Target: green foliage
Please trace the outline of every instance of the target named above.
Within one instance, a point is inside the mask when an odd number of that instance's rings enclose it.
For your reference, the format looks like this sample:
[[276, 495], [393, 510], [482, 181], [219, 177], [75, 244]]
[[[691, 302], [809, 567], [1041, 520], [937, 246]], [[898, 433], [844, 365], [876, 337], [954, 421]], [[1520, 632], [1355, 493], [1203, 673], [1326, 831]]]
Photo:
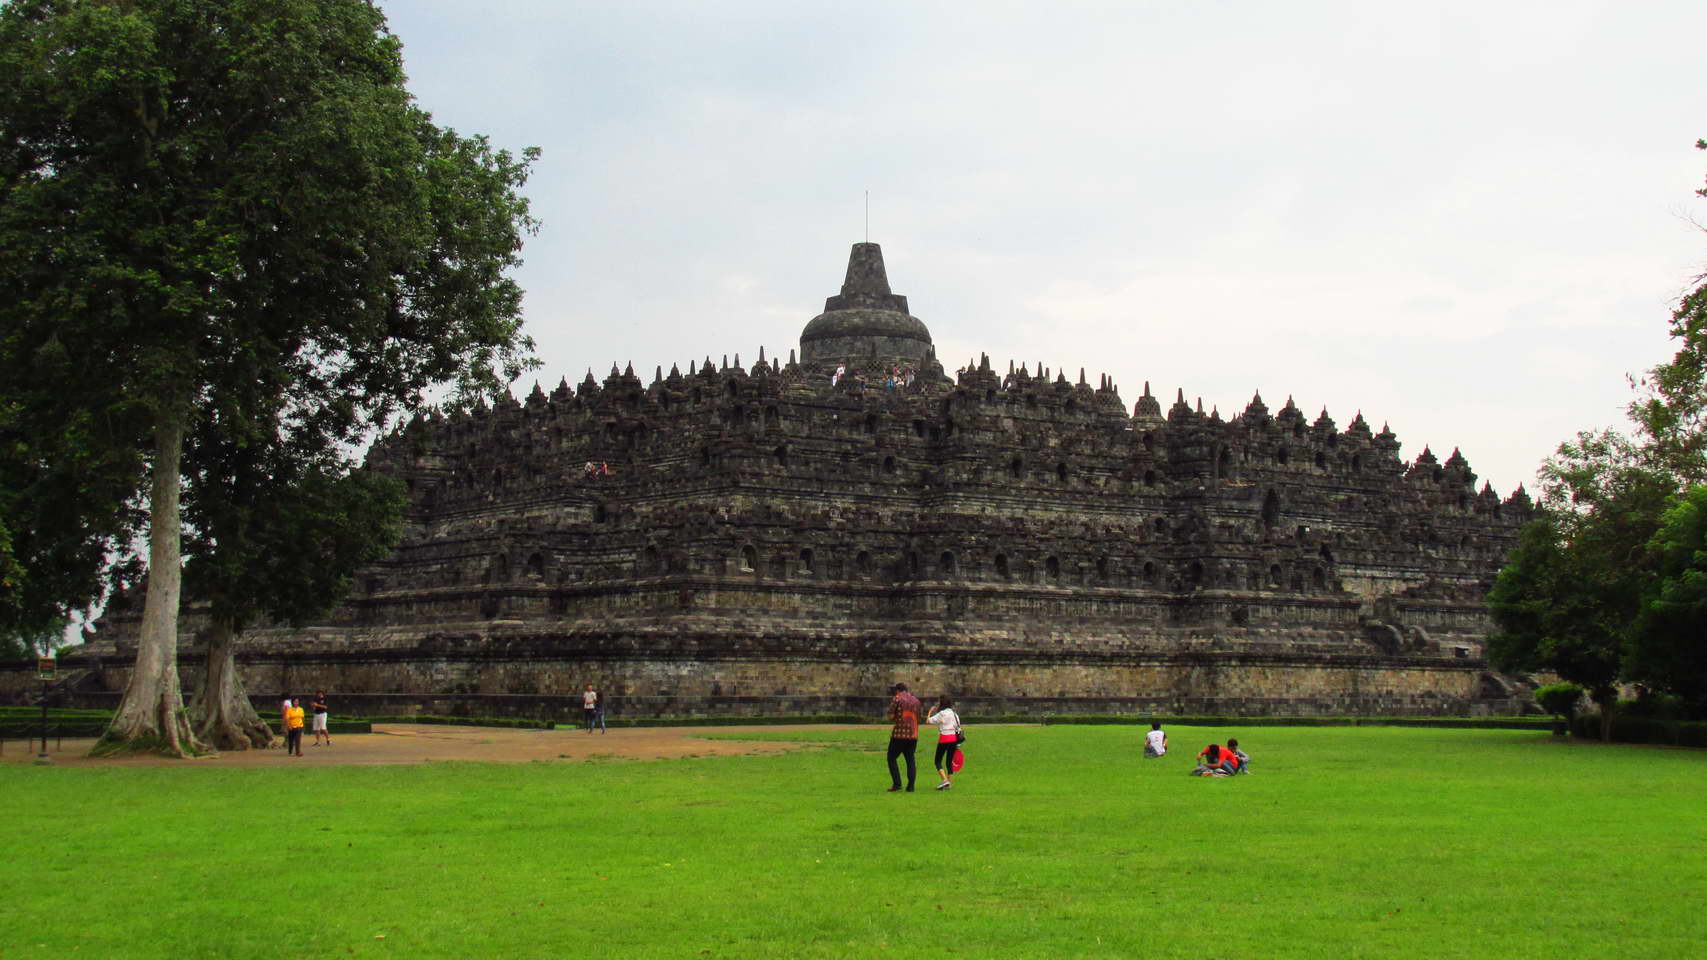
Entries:
[[1674, 720], [1685, 719], [1687, 711], [1685, 702], [1678, 696], [1659, 693], [1646, 689], [1641, 695], [1633, 699], [1620, 699], [1617, 704], [1618, 713], [1634, 716], [1658, 718]]
[[[1697, 287], [1683, 298], [1672, 314], [1669, 333], [1677, 349], [1671, 361], [1652, 367], [1638, 383], [1645, 394], [1630, 406], [1630, 415], [1647, 441], [1649, 455], [1687, 483], [1707, 483], [1707, 281], [1707, 275], [1696, 277]], [[1697, 140], [1697, 149], [1707, 149], [1707, 141]], [[1699, 196], [1707, 197], [1707, 190], [1697, 190]]]
[[1576, 715], [1578, 705], [1584, 694], [1583, 688], [1573, 683], [1563, 682], [1541, 686], [1534, 691], [1535, 701], [1547, 712], [1563, 718], [1568, 722]]
[[[821, 715], [769, 716], [661, 717], [607, 718], [606, 722], [608, 727], [673, 727], [696, 726], [756, 726], [802, 724], [835, 724], [890, 723], [881, 718], [856, 715], [827, 714]], [[573, 728], [585, 724], [558, 724], [564, 728]]]
[[1634, 608], [1634, 596], [1627, 596], [1628, 586], [1597, 564], [1604, 554], [1592, 553], [1585, 542], [1568, 543], [1563, 537], [1560, 513], [1544, 510], [1521, 530], [1518, 545], [1498, 575], [1486, 602], [1496, 627], [1487, 644], [1489, 660], [1503, 670], [1550, 671], [1590, 691], [1591, 698], [1610, 707], [1621, 670], [1624, 635]]
[[525, 729], [551, 729], [556, 725], [552, 722], [523, 718], [489, 717], [467, 717], [432, 715], [382, 715], [361, 718], [368, 723], [446, 725]]
[[[1152, 722], [1161, 722], [1165, 728], [1176, 726], [1205, 726], [1237, 728], [1258, 727], [1322, 727], [1389, 726], [1476, 729], [1514, 729], [1529, 730], [1545, 728], [1550, 721], [1539, 717], [1451, 717], [1429, 716], [1398, 717], [1308, 716], [1258, 716], [1254, 717], [1137, 715], [1051, 714], [1041, 719], [1046, 725], [1124, 725], [1148, 727]], [[981, 722], [1011, 722], [1005, 718], [989, 718]]]
[[[88, 719], [111, 720], [111, 710], [75, 708], [49, 707], [50, 719]], [[11, 720], [19, 718], [39, 718], [41, 714], [40, 708], [36, 706], [0, 705], [0, 720]]]
[[33, 656], [30, 646], [20, 637], [13, 633], [0, 633], [0, 661], [13, 660], [22, 660]]
[[1650, 582], [1630, 644], [1629, 676], [1653, 689], [1682, 695], [1697, 715], [1707, 716], [1707, 484], [1685, 490], [1665, 514], [1649, 545], [1657, 566], [1656, 575]]
[[[55, 339], [34, 352], [20, 349], [6, 307], [0, 303], [0, 633], [20, 637], [40, 636], [104, 599], [107, 591], [106, 570], [131, 566], [133, 544], [142, 514], [134, 507], [135, 493], [143, 479], [141, 454], [133, 448], [113, 445], [113, 432], [122, 432], [123, 412], [102, 417], [64, 402], [53, 391], [31, 386], [32, 376], [21, 368], [66, 368], [65, 351]], [[0, 272], [0, 300], [5, 297], [5, 276]]]
[[[1635, 716], [1619, 713], [1612, 717], [1610, 741], [1621, 743], [1650, 744], [1702, 748], [1707, 748], [1707, 721], [1684, 721], [1654, 716]], [[1573, 731], [1578, 737], [1598, 737], [1602, 721], [1600, 714], [1589, 712], [1576, 716], [1572, 725]]]
[[[98, 738], [104, 734], [111, 718], [75, 717], [54, 716], [50, 714], [48, 721], [48, 736], [53, 737], [76, 738]], [[17, 717], [0, 717], [0, 740], [27, 740], [40, 734], [41, 715], [39, 709]]]
[[[507, 275], [535, 224], [520, 193], [536, 151], [516, 155], [435, 125], [405, 89], [400, 46], [377, 7], [363, 0], [138, 0], [122, 3], [15, 0], [0, 9], [0, 406], [14, 415], [0, 431], [0, 515], [6, 516], [22, 602], [8, 597], [0, 614], [26, 626], [89, 604], [110, 567], [132, 544], [147, 464], [168, 470], [151, 509], [171, 512], [176, 485], [186, 484], [193, 587], [234, 625], [260, 613], [298, 621], [335, 602], [353, 567], [394, 543], [398, 495], [376, 480], [349, 480], [349, 451], [423, 401], [424, 389], [449, 382], [455, 404], [499, 388], [533, 363], [520, 321], [521, 291]], [[162, 598], [175, 596], [177, 516], [150, 516], [149, 528]], [[175, 612], [145, 614], [143, 640], [170, 662]]]
[[1550, 670], [1585, 687], [1607, 717], [1614, 708], [1613, 686], [1620, 678], [1681, 694], [1707, 716], [1707, 551], [1707, 474], [1707, 283], [1705, 274], [1672, 314], [1670, 332], [1677, 349], [1672, 359], [1649, 370], [1637, 384], [1642, 395], [1628, 407], [1634, 435], [1607, 430], [1584, 432], [1564, 444], [1541, 468], [1543, 514], [1522, 533], [1519, 546], [1499, 576], [1487, 601], [1499, 631], [1490, 641], [1490, 659], [1506, 669]]
[[184, 513], [193, 532], [187, 544], [186, 590], [191, 597], [208, 603], [211, 616], [228, 620], [237, 633], [258, 616], [297, 626], [329, 610], [349, 592], [355, 570], [388, 554], [402, 536], [401, 514], [406, 498], [401, 482], [373, 472], [351, 471], [328, 457], [312, 460], [277, 457], [263, 468], [255, 463], [253, 447], [200, 461], [208, 466], [185, 497]]
[[58, 647], [66, 626], [65, 619], [54, 619], [39, 627], [29, 628], [0, 626], [0, 660], [20, 660], [52, 655]]

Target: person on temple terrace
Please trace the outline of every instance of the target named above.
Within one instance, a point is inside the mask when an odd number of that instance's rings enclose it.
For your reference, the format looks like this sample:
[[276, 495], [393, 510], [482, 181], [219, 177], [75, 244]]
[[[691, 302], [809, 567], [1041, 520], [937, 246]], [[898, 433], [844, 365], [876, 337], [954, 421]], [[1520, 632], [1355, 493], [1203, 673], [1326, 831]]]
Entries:
[[887, 765], [893, 782], [888, 792], [896, 792], [902, 789], [897, 758], [904, 756], [906, 760], [907, 774], [906, 790], [913, 793], [916, 779], [916, 752], [921, 705], [919, 700], [909, 692], [906, 683], [896, 683], [892, 689], [894, 695], [888, 708], [888, 716], [893, 725], [887, 755]]
[[599, 702], [599, 695], [592, 684], [587, 684], [582, 695], [583, 701], [583, 710], [587, 733], [592, 734], [596, 720], [596, 715]]

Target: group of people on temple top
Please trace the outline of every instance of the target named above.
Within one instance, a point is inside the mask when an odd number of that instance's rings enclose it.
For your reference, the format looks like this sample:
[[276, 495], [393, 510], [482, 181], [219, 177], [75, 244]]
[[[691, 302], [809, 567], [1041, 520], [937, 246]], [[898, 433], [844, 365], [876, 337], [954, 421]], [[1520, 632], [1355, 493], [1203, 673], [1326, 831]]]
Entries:
[[[916, 368], [910, 364], [893, 366], [883, 380], [883, 386], [886, 391], [892, 391], [899, 386], [905, 388], [913, 386], [917, 376]], [[837, 366], [830, 378], [832, 386], [837, 386], [848, 377], [845, 363]], [[865, 375], [855, 373], [852, 382], [856, 387], [862, 389], [871, 383]]]
[[[1204, 748], [1197, 756], [1197, 766], [1188, 774], [1194, 776], [1231, 776], [1249, 772], [1250, 757], [1239, 747], [1237, 738], [1229, 738], [1225, 746], [1213, 743]], [[1145, 736], [1143, 755], [1147, 758], [1159, 758], [1167, 753], [1168, 739], [1159, 721], [1152, 723], [1152, 728]]]
[[[281, 706], [281, 717], [287, 755], [301, 757], [302, 736], [305, 724], [305, 711], [302, 704], [302, 698], [287, 695], [283, 698]], [[328, 730], [329, 709], [324, 691], [317, 691], [307, 708], [312, 711], [314, 740], [314, 745], [331, 745], [332, 741]]]

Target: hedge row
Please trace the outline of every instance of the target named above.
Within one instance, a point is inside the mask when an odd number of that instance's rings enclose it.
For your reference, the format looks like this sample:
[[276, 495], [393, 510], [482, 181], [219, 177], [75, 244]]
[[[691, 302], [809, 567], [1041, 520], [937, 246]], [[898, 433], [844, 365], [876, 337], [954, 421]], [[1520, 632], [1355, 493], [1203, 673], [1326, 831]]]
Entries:
[[[54, 719], [50, 717], [48, 724], [48, 736], [55, 738], [84, 738], [99, 737], [106, 729], [111, 718], [88, 718]], [[39, 714], [34, 722], [9, 717], [0, 720], [0, 740], [24, 740], [39, 737], [41, 733]]]
[[[112, 711], [104, 709], [93, 709], [49, 707], [49, 717], [84, 718], [110, 718]], [[42, 709], [38, 706], [0, 706], [0, 720], [39, 718]]]
[[[1610, 738], [1615, 742], [1670, 745], [1692, 747], [1707, 747], [1707, 721], [1676, 721], [1650, 717], [1618, 715], [1614, 714]], [[1600, 739], [1601, 719], [1599, 712], [1579, 714], [1575, 719], [1573, 729], [1575, 736], [1588, 740]]]
[[484, 717], [473, 717], [426, 715], [379, 715], [362, 718], [368, 723], [424, 724], [475, 726], [528, 729], [551, 729], [556, 725], [552, 722], [526, 718]]
[[[48, 733], [49, 737], [78, 738], [99, 737], [105, 732], [110, 721], [110, 714], [106, 716], [91, 717], [49, 718]], [[24, 740], [40, 736], [41, 725], [38, 712], [36, 719], [8, 717], [0, 718], [0, 740]], [[328, 723], [328, 732], [344, 734], [371, 733], [371, 724], [368, 720], [336, 719]], [[276, 722], [271, 725], [277, 728]]]
[[[969, 715], [964, 718], [967, 725], [1004, 723], [1027, 724], [1082, 724], [1147, 725], [1158, 720], [1165, 725], [1235, 727], [1290, 726], [1328, 727], [1355, 726], [1400, 726], [1444, 728], [1546, 730], [1553, 726], [1553, 718], [1545, 716], [1509, 717], [1284, 717], [1096, 715], [1092, 714], [1042, 715], [999, 714], [995, 715]], [[887, 720], [867, 715], [825, 715], [773, 716], [718, 716], [606, 719], [609, 727], [722, 726], [804, 724], [888, 724]], [[579, 724], [558, 724], [564, 728], [577, 728]]]
[[[635, 718], [607, 718], [606, 723], [608, 727], [672, 727], [695, 726], [756, 726], [810, 724], [858, 724], [875, 722], [872, 718], [858, 715], [823, 714], [819, 715], [780, 716], [719, 716]], [[566, 729], [580, 729], [582, 724], [557, 724]]]
[[1459, 717], [1411, 716], [1386, 717], [1184, 716], [1082, 715], [1048, 715], [1041, 719], [1044, 724], [1093, 724], [1146, 725], [1159, 721], [1165, 726], [1264, 727], [1311, 727], [1394, 726], [1440, 728], [1547, 730], [1552, 726], [1553, 718], [1544, 716], [1508, 717]]

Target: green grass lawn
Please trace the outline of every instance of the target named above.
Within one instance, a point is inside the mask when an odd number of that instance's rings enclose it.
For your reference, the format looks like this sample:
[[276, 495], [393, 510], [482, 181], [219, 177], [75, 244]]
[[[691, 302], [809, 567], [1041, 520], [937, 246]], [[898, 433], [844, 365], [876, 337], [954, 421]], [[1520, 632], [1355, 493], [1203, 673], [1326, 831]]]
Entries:
[[875, 957], [1375, 957], [1696, 958], [1706, 953], [1707, 752], [1573, 743], [1532, 732], [1381, 728], [1254, 728], [1236, 733], [1254, 760], [1252, 775], [1223, 781], [1185, 777], [1197, 748], [1229, 731], [1175, 727], [1173, 756], [1139, 760], [1140, 727], [973, 727], [968, 766], [951, 792], [935, 792], [925, 770], [917, 794], [885, 794], [884, 729], [786, 734], [744, 728], [721, 737], [827, 741], [830, 748], [778, 756], [549, 764], [235, 769], [193, 763], [166, 769], [0, 767], [6, 857], [0, 865], [0, 957]]

